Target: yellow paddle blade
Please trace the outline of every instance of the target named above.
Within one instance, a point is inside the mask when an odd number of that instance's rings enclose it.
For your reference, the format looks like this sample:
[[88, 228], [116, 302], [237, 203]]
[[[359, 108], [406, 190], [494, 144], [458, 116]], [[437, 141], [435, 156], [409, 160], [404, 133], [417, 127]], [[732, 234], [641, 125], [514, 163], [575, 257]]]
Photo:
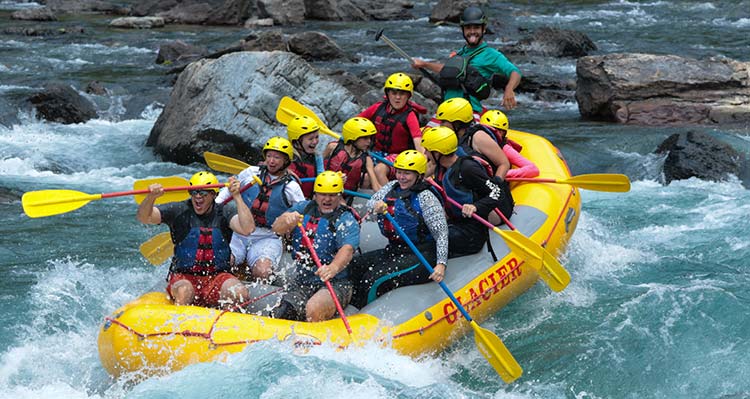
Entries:
[[174, 246], [172, 242], [170, 232], [167, 231], [159, 234], [151, 238], [139, 246], [140, 253], [153, 265], [160, 265], [173, 256], [174, 252]]
[[508, 231], [494, 227], [492, 230], [501, 235], [509, 247], [515, 252], [520, 252], [526, 254], [526, 261], [530, 266], [536, 270], [542, 280], [555, 292], [559, 292], [565, 289], [570, 281], [570, 276], [566, 269], [547, 251], [542, 247], [516, 230]]
[[[158, 183], [165, 187], [188, 186], [190, 185], [189, 181], [183, 178], [175, 176], [168, 177], [149, 179], [145, 179], [134, 182], [133, 190], [147, 190], [151, 184]], [[161, 204], [182, 201], [190, 198], [190, 193], [186, 190], [182, 190], [180, 191], [166, 191], [163, 196], [159, 197], [155, 202], [155, 204]], [[140, 204], [145, 198], [147, 194], [139, 194], [134, 196], [137, 203]]]
[[206, 162], [209, 167], [210, 168], [218, 171], [235, 175], [239, 173], [251, 165], [237, 159], [211, 152], [204, 152], [203, 155]]
[[487, 360], [506, 383], [511, 383], [522, 375], [523, 371], [521, 367], [501, 340], [492, 332], [481, 327], [472, 319], [471, 325], [475, 333], [475, 341], [479, 351]]
[[291, 120], [300, 115], [302, 115], [302, 113], [297, 112], [297, 104], [301, 105], [289, 97], [284, 96], [281, 100], [278, 107], [277, 106], [276, 117], [277, 121], [284, 125], [288, 125]]
[[582, 189], [597, 191], [612, 192], [628, 192], [630, 189], [630, 180], [626, 175], [620, 174], [586, 174], [575, 176], [570, 178], [556, 181], [559, 183], [572, 185]]
[[98, 200], [102, 198], [102, 194], [89, 194], [72, 190], [41, 190], [24, 193], [22, 197], [22, 206], [25, 213], [32, 218], [36, 218], [66, 213], [77, 209], [84, 206], [89, 202], [93, 200]]
[[321, 132], [338, 139], [342, 137], [337, 133], [329, 129], [317, 115], [315, 112], [302, 104], [287, 96], [286, 96], [281, 99], [278, 108], [277, 106], [276, 119], [282, 124], [287, 125], [293, 119], [298, 116], [303, 115], [307, 116], [315, 120], [319, 127]]

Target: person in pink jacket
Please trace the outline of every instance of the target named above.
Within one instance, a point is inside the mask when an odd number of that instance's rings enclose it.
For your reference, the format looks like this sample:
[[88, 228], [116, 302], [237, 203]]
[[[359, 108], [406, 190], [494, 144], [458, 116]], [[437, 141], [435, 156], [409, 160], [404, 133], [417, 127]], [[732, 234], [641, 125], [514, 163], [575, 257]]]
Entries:
[[515, 178], [519, 177], [530, 178], [538, 176], [540, 172], [537, 166], [519, 153], [521, 149], [520, 145], [507, 138], [507, 132], [509, 125], [507, 116], [502, 112], [498, 110], [489, 110], [480, 117], [480, 124], [490, 128], [496, 140], [501, 146], [510, 163], [512, 168], [506, 172], [505, 178]]

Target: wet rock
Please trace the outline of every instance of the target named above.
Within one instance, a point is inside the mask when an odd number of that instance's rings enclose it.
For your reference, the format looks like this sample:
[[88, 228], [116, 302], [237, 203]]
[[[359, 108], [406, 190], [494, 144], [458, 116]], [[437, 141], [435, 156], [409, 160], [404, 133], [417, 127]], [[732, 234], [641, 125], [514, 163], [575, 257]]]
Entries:
[[32, 27], [8, 27], [3, 29], [2, 33], [9, 35], [34, 36], [50, 36], [72, 34], [84, 34], [84, 28], [79, 26], [75, 26], [73, 27], [65, 27], [52, 29], [48, 28]]
[[27, 9], [16, 11], [11, 14], [11, 19], [17, 20], [38, 21], [57, 21], [57, 18], [54, 12], [50, 9], [46, 7], [41, 7], [39, 8]]
[[260, 150], [269, 137], [276, 135], [286, 135], [286, 129], [275, 120], [275, 111], [282, 96], [289, 96], [308, 106], [332, 129], [338, 130], [343, 122], [360, 111], [360, 107], [354, 103], [354, 96], [342, 86], [323, 76], [299, 56], [286, 52], [237, 52], [225, 55], [217, 59], [204, 59], [191, 63], [180, 75], [174, 87], [168, 103], [156, 122], [146, 143], [166, 160], [182, 164], [202, 161], [203, 151], [213, 151], [254, 163], [260, 160]]
[[167, 63], [172, 64], [179, 64], [188, 63], [198, 59], [208, 54], [208, 50], [204, 47], [192, 45], [180, 40], [174, 40], [160, 45], [156, 60], [154, 61], [158, 64], [163, 64]]
[[602, 56], [586, 56], [577, 61], [577, 80], [576, 97], [581, 115], [586, 119], [610, 121], [621, 123], [654, 125], [736, 123], [750, 123], [750, 62], [742, 62], [726, 59], [699, 60], [671, 55], [629, 54], [611, 54]]
[[576, 58], [588, 55], [592, 51], [598, 50], [595, 44], [586, 34], [577, 31], [548, 27], [543, 27], [538, 29], [528, 36], [521, 39], [515, 44], [507, 48], [507, 52], [514, 54], [535, 55], [553, 57], [572, 57]]
[[152, 15], [164, 18], [166, 22], [171, 23], [217, 25], [238, 25], [252, 17], [259, 17], [255, 14], [257, 11], [256, 2], [243, 0], [185, 0], [181, 1], [143, 0], [138, 2], [133, 6], [132, 15], [137, 16], [143, 16]]
[[75, 90], [68, 85], [55, 83], [45, 86], [43, 91], [30, 97], [29, 100], [34, 106], [40, 116], [49, 121], [57, 122], [65, 124], [82, 123], [87, 121], [97, 116], [96, 110], [92, 104]]
[[263, 18], [261, 19], [253, 17], [245, 21], [243, 25], [244, 28], [251, 29], [262, 27], [272, 27], [274, 24], [274, 20], [271, 18]]
[[108, 92], [106, 88], [101, 84], [101, 82], [94, 80], [96, 81], [93, 81], [89, 82], [85, 88], [85, 92], [89, 94], [91, 94], [103, 96], [108, 94]]
[[127, 15], [129, 11], [129, 8], [120, 4], [120, 2], [113, 2], [101, 0], [47, 0], [42, 2], [46, 4], [47, 7], [56, 12], [73, 13], [86, 13], [93, 12], [122, 15]]
[[435, 23], [442, 22], [449, 22], [458, 24], [460, 21], [460, 17], [466, 7], [473, 5], [483, 7], [488, 4], [488, 0], [473, 1], [475, 0], [440, 0], [433, 8], [428, 21]]
[[164, 18], [160, 17], [123, 17], [121, 18], [117, 18], [113, 20], [109, 23], [109, 26], [117, 28], [138, 29], [146, 29], [159, 28], [164, 27], [165, 23]]
[[258, 0], [258, 18], [269, 18], [273, 20], [275, 25], [280, 25], [299, 24], [304, 22], [306, 9], [304, 0]]
[[664, 174], [667, 185], [674, 180], [680, 180], [695, 177], [705, 180], [716, 181], [727, 180], [729, 173], [740, 177], [742, 169], [743, 156], [729, 145], [705, 133], [689, 131], [681, 134], [673, 134], [660, 144], [655, 153], [660, 154], [668, 153], [664, 166]]
[[442, 90], [439, 85], [428, 78], [420, 75], [414, 79], [415, 89], [418, 92], [423, 96], [428, 99], [435, 103], [439, 103], [442, 102]]
[[305, 0], [306, 11], [305, 15], [306, 19], [333, 21], [385, 20], [398, 20], [413, 19], [414, 17], [408, 10], [414, 7], [411, 2], [403, 0], [387, 1], [386, 2], [373, 0]]
[[374, 88], [362, 79], [348, 71], [340, 70], [321, 70], [321, 72], [334, 81], [343, 86], [350, 92], [354, 94], [356, 103], [363, 109], [375, 101], [366, 94]]
[[4, 187], [0, 187], [0, 204], [10, 204], [19, 203], [21, 200], [22, 193], [17, 190], [6, 188]]
[[347, 59], [353, 62], [359, 62], [359, 58], [355, 56], [346, 53], [332, 40], [326, 35], [320, 32], [308, 31], [292, 35], [287, 42], [290, 51], [301, 56], [307, 61], [319, 60]]
[[284, 37], [281, 31], [277, 30], [272, 30], [270, 31], [264, 31], [257, 33], [253, 33], [247, 36], [241, 43], [241, 47], [243, 51], [288, 51], [287, 45]]

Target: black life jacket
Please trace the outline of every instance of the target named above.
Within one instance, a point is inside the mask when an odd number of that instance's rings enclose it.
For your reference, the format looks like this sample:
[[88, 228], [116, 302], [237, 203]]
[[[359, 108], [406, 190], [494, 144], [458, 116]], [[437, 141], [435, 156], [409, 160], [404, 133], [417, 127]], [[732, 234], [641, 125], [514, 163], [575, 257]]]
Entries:
[[470, 64], [471, 59], [484, 51], [485, 47], [466, 57], [456, 55], [452, 55], [445, 63], [439, 74], [438, 83], [443, 90], [452, 89], [459, 89], [463, 91], [465, 99], [472, 96], [479, 100], [483, 100], [489, 97], [491, 93], [491, 79], [485, 78], [479, 71]]

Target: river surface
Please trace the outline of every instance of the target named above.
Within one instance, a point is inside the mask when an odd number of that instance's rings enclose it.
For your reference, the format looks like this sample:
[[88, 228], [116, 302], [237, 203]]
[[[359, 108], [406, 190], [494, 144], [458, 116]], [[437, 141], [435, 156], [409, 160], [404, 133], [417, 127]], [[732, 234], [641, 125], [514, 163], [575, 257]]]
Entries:
[[[670, 134], [689, 130], [704, 131], [746, 153], [750, 152], [750, 126], [639, 127], [581, 121], [575, 103], [546, 103], [521, 94], [518, 108], [508, 113], [513, 128], [543, 135], [560, 148], [574, 173], [626, 173], [633, 182], [631, 193], [582, 192], [583, 208], [577, 230], [561, 261], [573, 276], [569, 288], [556, 295], [541, 283], [481, 325], [497, 333], [524, 368], [523, 378], [506, 386], [479, 354], [470, 335], [439, 355], [414, 360], [387, 349], [371, 347], [341, 352], [322, 346], [301, 357], [282, 344], [258, 344], [222, 363], [199, 364], [170, 375], [136, 383], [111, 379], [98, 361], [96, 334], [104, 316], [147, 290], [163, 285], [167, 266], [153, 267], [139, 256], [138, 245], [164, 228], [138, 224], [132, 198], [124, 197], [92, 202], [75, 212], [33, 220], [24, 215], [19, 198], [22, 192], [53, 188], [95, 193], [129, 190], [135, 180], [166, 175], [189, 176], [202, 165], [183, 166], [159, 160], [143, 145], [171, 90], [167, 68], [154, 64], [160, 42], [179, 39], [218, 50], [247, 35], [242, 28], [181, 26], [135, 31], [109, 29], [109, 16], [68, 16], [42, 27], [84, 26], [84, 33], [35, 37], [0, 34], [0, 263], [0, 301], [0, 398], [206, 398], [210, 397], [321, 398], [750, 398], [750, 217], [750, 194], [737, 179], [716, 183], [693, 179], [661, 185], [662, 158], [651, 153]], [[583, 31], [597, 44], [599, 53], [638, 52], [750, 60], [750, 1], [581, 1], [491, 2], [490, 15], [503, 24], [488, 40], [497, 47], [519, 38], [516, 29], [552, 26]], [[462, 43], [455, 26], [432, 26], [426, 21], [433, 3], [417, 2], [412, 10], [417, 20], [389, 22], [311, 23], [285, 32], [313, 29], [326, 32], [346, 50], [362, 57], [361, 64], [320, 64], [354, 71], [379, 70], [389, 73], [406, 68], [402, 59], [371, 37], [380, 28], [413, 57], [438, 58]], [[62, 125], [39, 120], [23, 100], [49, 82], [63, 81], [81, 90], [91, 80], [99, 80], [111, 91], [109, 96], [87, 96], [97, 104], [99, 117], [81, 125]], [[514, 59], [522, 70], [574, 80], [575, 59]], [[1, 0], [0, 28], [30, 24], [9, 19], [10, 12], [36, 4]]]

